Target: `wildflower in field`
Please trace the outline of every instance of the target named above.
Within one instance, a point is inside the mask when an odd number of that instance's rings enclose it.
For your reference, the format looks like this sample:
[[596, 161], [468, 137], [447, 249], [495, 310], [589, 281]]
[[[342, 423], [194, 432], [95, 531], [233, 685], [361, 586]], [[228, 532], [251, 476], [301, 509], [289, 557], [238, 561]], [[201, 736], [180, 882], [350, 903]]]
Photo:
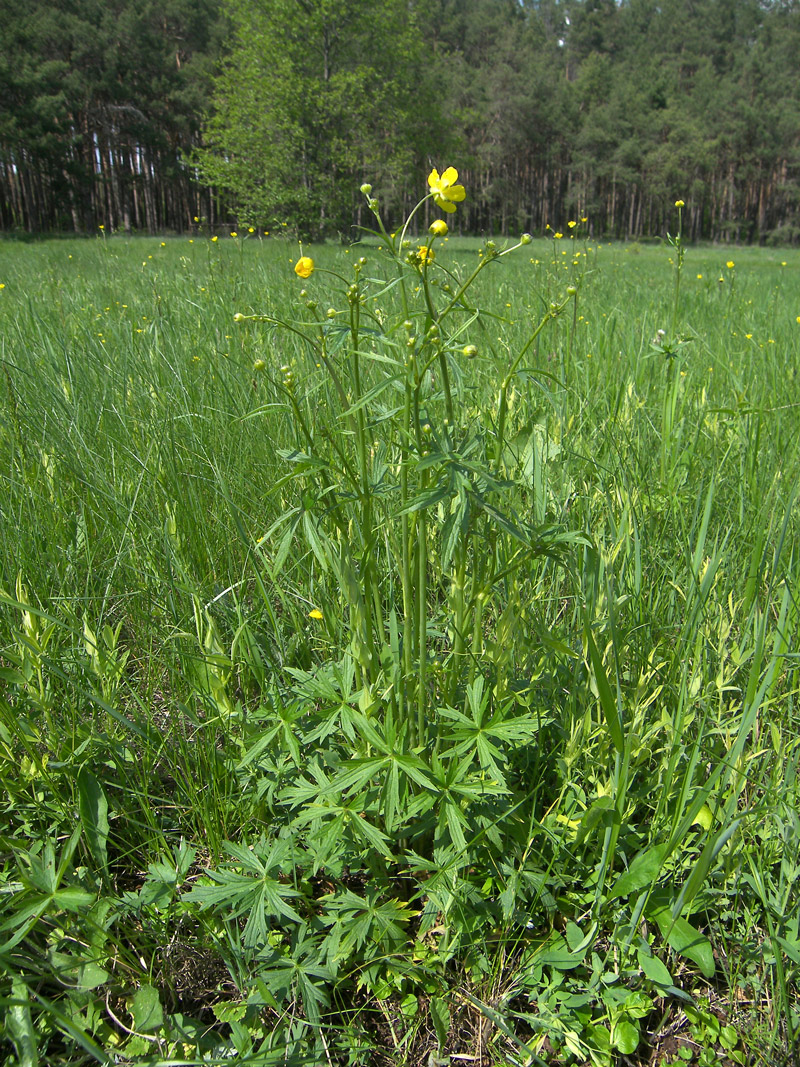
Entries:
[[417, 260], [423, 265], [428, 265], [434, 261], [435, 255], [434, 250], [426, 246], [419, 246], [416, 255]]
[[307, 279], [315, 269], [314, 261], [310, 257], [302, 256], [297, 262], [294, 267], [295, 274], [304, 279]]
[[217, 237], [216, 235], [211, 238], [212, 243], [216, 243], [218, 240], [218, 235]]
[[577, 222], [573, 221], [568, 221], [568, 228], [573, 229], [577, 226]]
[[685, 206], [685, 202], [681, 199], [675, 201], [675, 207], [679, 208], [683, 208]]
[[0, 290], [4, 289], [5, 287], [5, 283], [0, 283]]
[[449, 213], [455, 212], [456, 208], [455, 204], [464, 200], [466, 195], [464, 187], [456, 184], [459, 175], [455, 168], [449, 167], [440, 175], [436, 169], [432, 170], [428, 179], [428, 183], [433, 195], [434, 201], [439, 208]]
[[554, 238], [558, 240], [563, 238], [563, 234], [560, 232], [555, 232], [554, 237]]
[[312, 619], [318, 620], [322, 620], [324, 617], [322, 612], [318, 609], [315, 608], [308, 612], [308, 617]]
[[253, 227], [249, 227], [248, 229], [248, 233], [252, 233], [251, 234], [255, 232]]
[[429, 231], [432, 235], [442, 237], [446, 236], [449, 229], [447, 224], [444, 220], [436, 219], [429, 227]]
[[734, 261], [730, 260], [726, 262], [726, 267], [729, 269], [733, 269], [735, 265]]
[[196, 223], [200, 221], [198, 216], [194, 216], [192, 220]]
[[700, 280], [704, 279], [703, 278], [703, 274], [702, 273], [698, 273], [697, 275], [697, 279]]
[[232, 239], [233, 238], [235, 238], [239, 235], [238, 234], [236, 231], [232, 231], [230, 235]]

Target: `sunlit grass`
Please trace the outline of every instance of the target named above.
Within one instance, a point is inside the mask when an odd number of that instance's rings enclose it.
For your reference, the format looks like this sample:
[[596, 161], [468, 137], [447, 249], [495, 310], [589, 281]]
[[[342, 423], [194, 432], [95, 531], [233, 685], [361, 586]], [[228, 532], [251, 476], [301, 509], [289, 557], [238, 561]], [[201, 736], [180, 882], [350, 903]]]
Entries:
[[[308, 247], [318, 270], [305, 282], [292, 273], [300, 249], [282, 239], [103, 239], [4, 246], [0, 296], [0, 588], [5, 602], [0, 615], [0, 747], [3, 757], [4, 966], [16, 1012], [3, 1037], [20, 1062], [27, 1030], [64, 1063], [123, 1046], [128, 1058], [174, 1054], [180, 1039], [218, 1062], [247, 1042], [228, 1022], [238, 1019], [267, 1059], [293, 1011], [315, 1024], [292, 1042], [295, 1056], [312, 1055], [314, 1033], [354, 1045], [375, 1033], [361, 1018], [392, 1004], [397, 1062], [452, 1045], [467, 994], [485, 1006], [498, 1064], [550, 1045], [602, 1067], [660, 1021], [682, 1010], [656, 965], [697, 1002], [682, 1024], [688, 1041], [744, 1063], [770, 1045], [787, 1048], [797, 1031], [798, 688], [794, 653], [798, 464], [799, 253], [780, 249], [689, 248], [683, 271], [676, 357], [665, 358], [675, 284], [669, 246], [612, 244], [567, 237], [534, 241], [481, 273], [469, 297], [487, 313], [469, 337], [478, 355], [452, 364], [457, 432], [479, 429], [490, 446], [499, 421], [498, 381], [549, 307], [578, 292], [527, 352], [510, 387], [501, 458], [515, 512], [533, 527], [577, 533], [563, 566], [548, 557], [499, 581], [474, 644], [478, 668], [449, 684], [451, 604], [435, 533], [428, 536], [429, 690], [462, 714], [482, 699], [474, 675], [540, 720], [542, 732], [498, 764], [521, 799], [512, 812], [465, 790], [462, 809], [485, 820], [464, 861], [442, 846], [442, 831], [380, 822], [358, 869], [303, 867], [275, 857], [258, 839], [327, 843], [286, 798], [320, 786], [301, 777], [312, 754], [332, 778], [347, 755], [374, 756], [356, 728], [333, 724], [343, 706], [379, 725], [384, 694], [368, 692], [352, 662], [352, 600], [298, 525], [294, 538], [275, 522], [292, 507], [326, 518], [325, 500], [306, 500], [285, 456], [302, 445], [284, 384], [289, 367], [297, 406], [324, 448], [353, 429], [337, 414], [325, 370], [291, 334], [234, 321], [234, 313], [307, 321], [307, 301], [340, 310], [342, 289], [323, 268], [349, 279], [360, 255], [370, 278], [387, 273], [377, 245]], [[308, 929], [271, 923], [270, 948], [293, 962], [366, 885], [383, 917], [334, 975], [333, 955], [306, 979], [325, 988], [323, 1031], [303, 981], [283, 1000], [275, 966], [265, 971], [274, 1005], [256, 984], [250, 929], [208, 910], [200, 868], [247, 870], [229, 843], [249, 843], [283, 892], [292, 882], [308, 906]], [[711, 939], [715, 973], [679, 944], [663, 909], [679, 900], [682, 916]], [[466, 275], [487, 254], [484, 241], [453, 236], [437, 245], [436, 261]], [[59, 903], [37, 872], [50, 844], [64, 860], [58, 877], [90, 897]], [[208, 972], [186, 985], [162, 954], [174, 942], [206, 959]], [[669, 855], [629, 892], [614, 879], [662, 845]], [[372, 287], [364, 311], [391, 320], [399, 296]], [[575, 950], [588, 937], [593, 955], [562, 967], [535, 954]], [[385, 611], [401, 599], [389, 566], [377, 577]], [[388, 518], [374, 559], [397, 556]], [[379, 801], [376, 790], [359, 797], [358, 818]], [[625, 744], [615, 753], [614, 717], [620, 715]], [[380, 456], [381, 423], [374, 423], [371, 457]], [[357, 541], [355, 502], [345, 535]], [[66, 1036], [59, 1009], [83, 1037]], [[397, 1004], [418, 1005], [403, 1023]], [[432, 381], [431, 418], [442, 402]], [[39, 905], [44, 919], [23, 930]]]

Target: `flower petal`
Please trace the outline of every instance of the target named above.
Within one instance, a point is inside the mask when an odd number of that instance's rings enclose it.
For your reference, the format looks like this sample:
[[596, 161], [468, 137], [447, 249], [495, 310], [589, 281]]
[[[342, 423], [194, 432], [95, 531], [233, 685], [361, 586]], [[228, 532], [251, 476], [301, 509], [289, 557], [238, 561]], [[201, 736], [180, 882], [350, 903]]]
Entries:
[[453, 186], [445, 190], [444, 194], [449, 201], [460, 202], [464, 200], [466, 195], [465, 188], [462, 186]]
[[430, 188], [434, 189], [439, 187], [440, 181], [440, 177], [437, 170], [433, 169], [430, 174], [428, 178], [428, 183]]
[[450, 186], [454, 184], [458, 179], [458, 171], [453, 167], [448, 167], [441, 176], [443, 184]]
[[454, 213], [456, 210], [455, 204], [453, 204], [443, 199], [438, 206], [446, 212], [450, 213]]

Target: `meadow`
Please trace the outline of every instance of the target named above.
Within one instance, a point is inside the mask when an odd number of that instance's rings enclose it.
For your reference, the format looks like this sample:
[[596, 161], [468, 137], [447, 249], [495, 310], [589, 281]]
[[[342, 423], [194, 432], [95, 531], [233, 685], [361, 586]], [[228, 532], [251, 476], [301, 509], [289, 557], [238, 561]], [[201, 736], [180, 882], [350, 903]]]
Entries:
[[[0, 946], [1, 1046], [8, 1064], [446, 1064], [783, 1063], [796, 1047], [800, 1016], [797, 599], [800, 296], [796, 250], [605, 244], [565, 220], [559, 239], [491, 243], [454, 236], [303, 248], [283, 237], [98, 238], [0, 245]], [[301, 252], [314, 261], [305, 279], [294, 272]]]

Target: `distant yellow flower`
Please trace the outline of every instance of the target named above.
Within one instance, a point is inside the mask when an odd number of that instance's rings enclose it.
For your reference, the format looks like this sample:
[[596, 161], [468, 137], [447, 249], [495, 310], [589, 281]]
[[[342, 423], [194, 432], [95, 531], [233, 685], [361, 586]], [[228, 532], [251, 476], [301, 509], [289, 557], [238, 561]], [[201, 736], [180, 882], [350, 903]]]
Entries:
[[449, 230], [447, 223], [443, 220], [437, 218], [429, 227], [429, 231], [432, 235], [442, 237], [446, 236]]
[[426, 265], [432, 263], [435, 258], [435, 254], [432, 248], [425, 246], [419, 246], [416, 254], [417, 258], [421, 264]]
[[194, 216], [192, 220], [196, 223], [200, 221], [198, 216]]
[[216, 235], [211, 238], [212, 243], [216, 243], [218, 240], [218, 235], [217, 237]]
[[567, 226], [571, 229], [574, 229], [577, 225], [578, 224], [574, 221], [569, 221]]
[[434, 201], [439, 208], [449, 213], [453, 213], [456, 209], [455, 204], [464, 200], [466, 195], [464, 187], [456, 184], [459, 175], [455, 168], [449, 166], [440, 177], [436, 169], [431, 170], [428, 180], [428, 184], [433, 194]]
[[4, 289], [5, 287], [5, 283], [0, 283], [0, 290]]
[[314, 261], [310, 257], [302, 256], [295, 265], [294, 270], [297, 275], [303, 279], [307, 279], [315, 269]]
[[321, 620], [324, 618], [323, 614], [320, 610], [315, 608], [308, 612], [308, 617], [316, 620]]
[[249, 227], [248, 229], [248, 233], [253, 233], [255, 232], [253, 227]]
[[559, 239], [563, 238], [563, 234], [560, 232], [555, 232], [554, 237], [555, 239]]
[[697, 275], [697, 279], [700, 280], [704, 279], [703, 278], [703, 274], [702, 273], [698, 273]]
[[685, 202], [681, 199], [675, 201], [675, 207], [679, 208], [683, 208], [685, 206]]
[[239, 235], [238, 234], [236, 231], [232, 231], [230, 235], [232, 239], [233, 238], [235, 238]]
[[735, 265], [734, 261], [730, 260], [726, 262], [726, 267], [729, 269], [733, 269]]

